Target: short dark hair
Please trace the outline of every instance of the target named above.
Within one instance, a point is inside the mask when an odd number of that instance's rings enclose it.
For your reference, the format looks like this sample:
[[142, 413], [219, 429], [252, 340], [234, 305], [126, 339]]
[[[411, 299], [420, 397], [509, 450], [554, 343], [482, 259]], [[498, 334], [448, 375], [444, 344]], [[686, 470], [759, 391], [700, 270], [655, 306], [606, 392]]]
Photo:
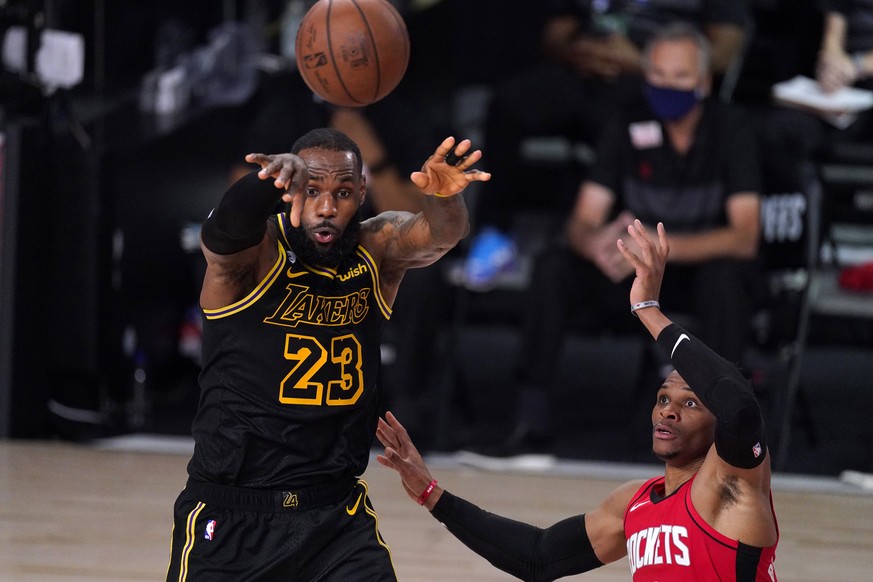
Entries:
[[332, 128], [318, 128], [308, 132], [296, 140], [291, 149], [291, 153], [296, 154], [305, 149], [316, 148], [340, 152], [350, 152], [354, 154], [356, 159], [356, 168], [360, 176], [363, 170], [362, 156], [359, 146], [345, 134]]

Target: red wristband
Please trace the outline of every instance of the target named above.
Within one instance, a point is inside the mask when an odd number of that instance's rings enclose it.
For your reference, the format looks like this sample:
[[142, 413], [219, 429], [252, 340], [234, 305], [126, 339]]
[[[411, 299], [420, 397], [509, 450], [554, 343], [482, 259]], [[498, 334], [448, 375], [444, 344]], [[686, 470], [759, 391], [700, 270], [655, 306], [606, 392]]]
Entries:
[[420, 505], [424, 505], [424, 504], [435, 488], [437, 484], [437, 479], [433, 479], [428, 485], [416, 502]]

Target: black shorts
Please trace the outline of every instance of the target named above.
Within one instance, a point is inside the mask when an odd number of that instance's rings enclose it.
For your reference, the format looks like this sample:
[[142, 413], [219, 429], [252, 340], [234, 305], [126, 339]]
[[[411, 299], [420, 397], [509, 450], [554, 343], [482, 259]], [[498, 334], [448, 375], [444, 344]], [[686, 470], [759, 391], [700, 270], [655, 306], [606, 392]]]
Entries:
[[243, 489], [190, 481], [175, 502], [171, 553], [167, 576], [167, 582], [198, 581], [298, 581], [302, 582], [367, 580], [372, 581], [397, 581], [389, 550], [379, 533], [377, 516], [368, 497], [367, 483], [360, 479], [291, 491], [267, 491]]

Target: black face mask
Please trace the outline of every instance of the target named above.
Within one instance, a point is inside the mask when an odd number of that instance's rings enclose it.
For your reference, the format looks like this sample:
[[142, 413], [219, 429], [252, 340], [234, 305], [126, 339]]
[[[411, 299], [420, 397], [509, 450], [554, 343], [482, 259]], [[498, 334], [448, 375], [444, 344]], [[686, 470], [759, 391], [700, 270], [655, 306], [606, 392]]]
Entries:
[[[360, 228], [360, 217], [358, 214], [347, 226], [343, 232], [328, 249], [321, 248], [308, 237], [303, 227], [291, 227], [286, 234], [292, 249], [299, 259], [305, 263], [331, 268], [336, 268], [344, 259], [352, 254], [358, 243]], [[317, 228], [322, 225], [317, 225], [313, 228]]]

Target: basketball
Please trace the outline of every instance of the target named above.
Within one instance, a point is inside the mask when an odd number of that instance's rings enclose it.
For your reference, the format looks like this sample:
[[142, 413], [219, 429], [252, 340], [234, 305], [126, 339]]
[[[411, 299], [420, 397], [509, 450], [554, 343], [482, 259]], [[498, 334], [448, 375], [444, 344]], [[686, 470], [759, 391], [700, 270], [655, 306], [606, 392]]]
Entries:
[[406, 71], [410, 53], [410, 43], [406, 25], [399, 13], [387, 0], [318, 0], [303, 16], [296, 38], [296, 61], [299, 72], [310, 89], [327, 102], [343, 107], [360, 107], [380, 101], [398, 86]]

